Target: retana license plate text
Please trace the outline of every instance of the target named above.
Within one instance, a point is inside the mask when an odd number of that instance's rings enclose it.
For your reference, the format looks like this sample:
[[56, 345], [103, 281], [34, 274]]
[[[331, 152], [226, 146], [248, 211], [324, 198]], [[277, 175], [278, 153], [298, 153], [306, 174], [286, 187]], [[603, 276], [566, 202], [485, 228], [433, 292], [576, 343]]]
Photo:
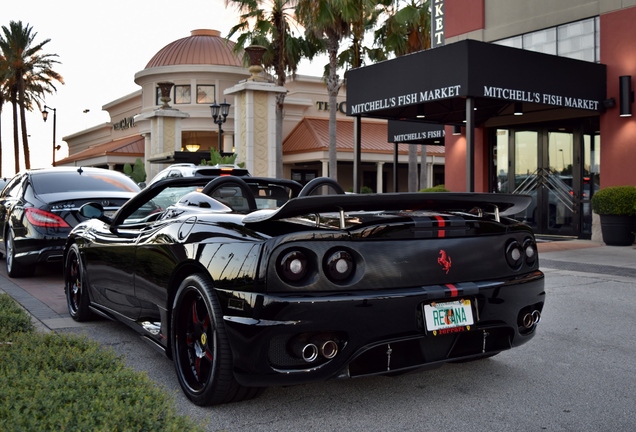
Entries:
[[436, 302], [424, 305], [424, 312], [427, 330], [435, 336], [445, 334], [461, 332], [470, 330], [470, 326], [474, 324], [471, 302], [468, 298], [460, 300], [447, 302]]

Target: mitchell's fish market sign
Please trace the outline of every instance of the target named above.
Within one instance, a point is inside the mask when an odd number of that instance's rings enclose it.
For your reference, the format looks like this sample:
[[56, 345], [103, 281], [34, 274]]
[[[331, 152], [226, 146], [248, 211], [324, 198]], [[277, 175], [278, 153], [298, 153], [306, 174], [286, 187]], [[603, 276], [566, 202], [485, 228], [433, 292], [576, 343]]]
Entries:
[[484, 86], [484, 97], [522, 102], [529, 102], [533, 103], [591, 110], [599, 110], [599, 101], [594, 100], [570, 97], [562, 95], [548, 94], [544, 93], [527, 91], [519, 89], [512, 89], [490, 86]]
[[368, 112], [394, 108], [402, 106], [406, 106], [431, 101], [451, 98], [460, 96], [461, 85], [452, 85], [439, 88], [406, 94], [376, 100], [357, 104], [351, 106], [351, 115], [362, 114]]
[[[519, 89], [515, 89], [483, 85], [483, 94], [476, 96], [520, 102], [530, 102], [539, 104], [598, 111], [601, 103], [595, 100], [571, 97], [565, 95], [551, 94]], [[411, 105], [452, 98], [467, 95], [462, 92], [462, 85], [457, 84], [438, 88], [383, 98], [351, 105], [351, 115], [358, 115], [370, 112], [396, 108]]]
[[411, 141], [416, 141], [429, 139], [442, 138], [445, 136], [445, 131], [442, 129], [438, 130], [433, 130], [417, 132], [397, 134], [393, 136], [393, 142], [403, 143]]

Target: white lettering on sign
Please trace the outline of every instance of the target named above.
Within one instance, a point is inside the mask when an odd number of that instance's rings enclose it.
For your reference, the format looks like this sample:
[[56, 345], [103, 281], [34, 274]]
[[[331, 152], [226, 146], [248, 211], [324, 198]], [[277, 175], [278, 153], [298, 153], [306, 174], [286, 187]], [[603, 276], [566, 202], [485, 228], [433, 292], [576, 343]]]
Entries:
[[431, 47], [433, 48], [444, 45], [445, 41], [444, 34], [445, 21], [444, 14], [444, 0], [435, 0], [433, 5], [431, 30], [432, 34], [431, 41]]
[[351, 110], [352, 114], [360, 114], [366, 112], [374, 111], [391, 108], [397, 106], [396, 98], [394, 97], [378, 100], [365, 102], [351, 106]]
[[504, 88], [489, 86], [484, 86], [484, 91], [483, 96], [487, 97], [524, 102], [540, 103], [542, 104], [576, 108], [590, 110], [599, 110], [599, 101], [587, 99], [567, 97], [567, 96], [528, 91], [519, 89]]
[[404, 142], [420, 140], [426, 139], [443, 138], [445, 133], [444, 130], [435, 130], [431, 131], [426, 131], [394, 135], [393, 142]]
[[453, 85], [455, 86], [450, 86], [432, 90], [420, 92], [420, 102], [430, 101], [434, 100], [450, 98], [458, 96], [462, 85]]
[[452, 85], [445, 87], [422, 91], [418, 93], [411, 93], [368, 102], [361, 103], [351, 106], [351, 115], [361, 114], [367, 112], [381, 110], [403, 106], [411, 105], [424, 102], [456, 97], [460, 95], [461, 85]]
[[584, 109], [591, 110], [598, 110], [598, 101], [589, 100], [577, 98], [564, 97], [564, 106], [569, 107]]
[[497, 87], [492, 87], [484, 86], [484, 96], [499, 99], [503, 99], [520, 101], [525, 102], [531, 102], [540, 103], [540, 93], [534, 92], [530, 92], [522, 90], [501, 88]]

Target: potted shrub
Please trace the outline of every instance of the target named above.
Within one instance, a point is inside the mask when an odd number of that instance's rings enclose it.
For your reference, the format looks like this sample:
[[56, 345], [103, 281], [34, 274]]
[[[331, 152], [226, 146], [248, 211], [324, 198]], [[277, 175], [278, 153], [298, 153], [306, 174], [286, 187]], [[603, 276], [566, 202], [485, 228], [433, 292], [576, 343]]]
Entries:
[[636, 186], [627, 185], [625, 186], [613, 186], [601, 189], [593, 195], [591, 202], [593, 211], [598, 214], [600, 217], [603, 240], [607, 245], [620, 246], [632, 245], [635, 239], [636, 223]]

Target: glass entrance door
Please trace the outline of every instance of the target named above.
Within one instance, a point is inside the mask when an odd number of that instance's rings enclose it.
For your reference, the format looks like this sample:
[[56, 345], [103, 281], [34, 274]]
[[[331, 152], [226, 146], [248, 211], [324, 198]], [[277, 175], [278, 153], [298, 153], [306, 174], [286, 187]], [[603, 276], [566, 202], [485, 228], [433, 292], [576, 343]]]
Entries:
[[[536, 233], [543, 234], [571, 236], [578, 235], [580, 215], [576, 188], [580, 187], [579, 182], [574, 181], [575, 175], [575, 133], [562, 128], [556, 129], [541, 128], [533, 130], [498, 130], [496, 136], [496, 163], [498, 171], [496, 190], [500, 192], [529, 195], [532, 200], [528, 208], [522, 213], [515, 215], [516, 218], [530, 225]], [[509, 171], [504, 170], [505, 165], [509, 165]]]

